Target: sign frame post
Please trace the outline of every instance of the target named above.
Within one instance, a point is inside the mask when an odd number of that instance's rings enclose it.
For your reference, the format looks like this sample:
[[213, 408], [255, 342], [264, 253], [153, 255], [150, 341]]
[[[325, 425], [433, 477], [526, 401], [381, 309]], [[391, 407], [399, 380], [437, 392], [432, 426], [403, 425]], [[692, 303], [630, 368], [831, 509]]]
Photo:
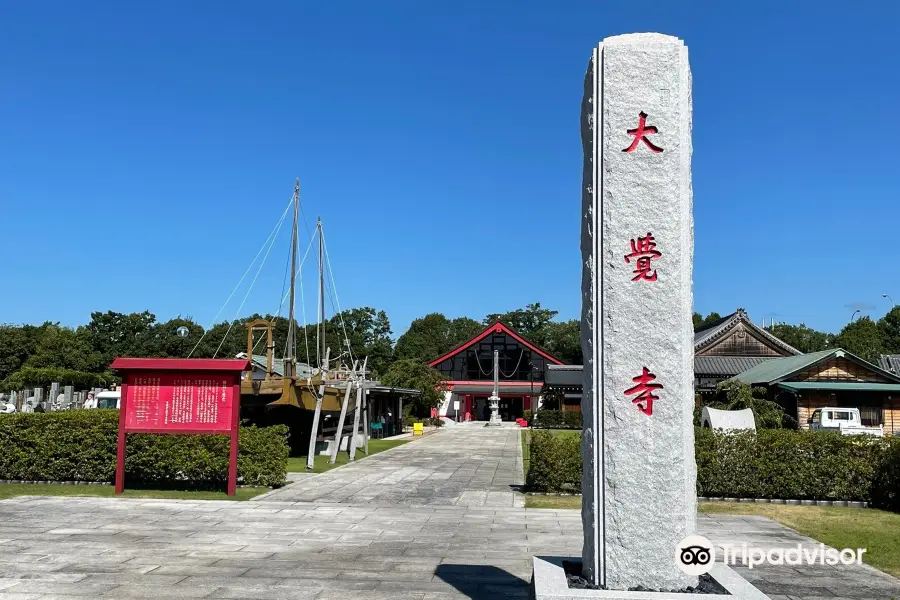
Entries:
[[[187, 435], [228, 435], [230, 439], [227, 495], [232, 497], [236, 493], [241, 384], [242, 372], [251, 370], [249, 360], [237, 359], [151, 359], [119, 357], [114, 360], [110, 367], [122, 373], [115, 483], [115, 495], [123, 494], [125, 485], [125, 466], [127, 433], [140, 433]], [[160, 378], [172, 379], [176, 376], [183, 378], [204, 376], [217, 378], [223, 385], [218, 387], [227, 395], [226, 388], [230, 393], [230, 413], [224, 414], [214, 423], [206, 422], [187, 425], [156, 421], [149, 425], [129, 425], [129, 420], [136, 421], [136, 407], [131, 396], [136, 392], [133, 383], [137, 376], [153, 375], [156, 379], [158, 388], [173, 388], [171, 384], [159, 385]], [[201, 388], [197, 385], [189, 385], [191, 411], [196, 411], [193, 399]], [[157, 392], [156, 403], [164, 402]]]

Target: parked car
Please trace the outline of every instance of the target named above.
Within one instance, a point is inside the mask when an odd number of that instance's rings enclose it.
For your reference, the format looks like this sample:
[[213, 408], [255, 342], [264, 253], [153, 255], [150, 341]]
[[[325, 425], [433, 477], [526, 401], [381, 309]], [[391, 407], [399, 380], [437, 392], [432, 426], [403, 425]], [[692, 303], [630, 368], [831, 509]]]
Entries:
[[862, 426], [859, 408], [824, 407], [824, 408], [815, 409], [808, 421], [811, 430], [816, 431], [824, 430], [839, 431], [843, 435], [870, 435], [878, 437], [884, 437], [883, 425], [872, 427]]
[[89, 409], [120, 408], [120, 403], [121, 391], [102, 391], [94, 395], [93, 398], [90, 397], [85, 401], [84, 408]]

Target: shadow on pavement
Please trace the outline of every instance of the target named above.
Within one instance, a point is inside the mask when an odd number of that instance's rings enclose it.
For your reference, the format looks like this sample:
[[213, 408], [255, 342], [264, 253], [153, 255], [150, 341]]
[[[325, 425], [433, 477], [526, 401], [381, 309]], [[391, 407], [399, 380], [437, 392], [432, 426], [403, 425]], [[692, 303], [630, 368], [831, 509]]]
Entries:
[[499, 598], [529, 598], [529, 582], [502, 569], [488, 565], [440, 564], [435, 571], [435, 575], [445, 582], [453, 586], [473, 600], [495, 600]]

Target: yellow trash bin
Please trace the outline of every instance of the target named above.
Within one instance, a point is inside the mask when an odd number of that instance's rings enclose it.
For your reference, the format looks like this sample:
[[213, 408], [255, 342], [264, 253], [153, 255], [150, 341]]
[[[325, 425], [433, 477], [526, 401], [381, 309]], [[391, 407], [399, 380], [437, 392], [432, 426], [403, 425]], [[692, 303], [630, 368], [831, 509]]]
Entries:
[[414, 436], [419, 435], [419, 436], [423, 435], [423, 423], [419, 422], [415, 422], [413, 426], [414, 431], [413, 432]]

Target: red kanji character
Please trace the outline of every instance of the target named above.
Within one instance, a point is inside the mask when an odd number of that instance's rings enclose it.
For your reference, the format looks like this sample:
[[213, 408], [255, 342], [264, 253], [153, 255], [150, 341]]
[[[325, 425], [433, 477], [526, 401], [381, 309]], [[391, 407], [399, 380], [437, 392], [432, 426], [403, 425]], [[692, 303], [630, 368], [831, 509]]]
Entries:
[[663, 256], [656, 248], [655, 237], [649, 231], [646, 236], [630, 240], [632, 252], [624, 256], [625, 262], [630, 263], [631, 258], [638, 257], [635, 266], [633, 281], [641, 280], [652, 281], [657, 281], [657, 273], [655, 269], [652, 269], [651, 260]]
[[628, 134], [634, 136], [634, 139], [629, 147], [621, 151], [628, 153], [633, 152], [637, 147], [640, 141], [643, 141], [652, 152], [656, 153], [660, 153], [664, 151], [662, 148], [655, 145], [647, 138], [647, 134], [655, 134], [659, 132], [656, 126], [645, 126], [647, 115], [643, 111], [639, 113], [639, 123], [637, 128], [627, 130]]
[[637, 385], [625, 391], [625, 395], [638, 394], [631, 401], [638, 406], [639, 411], [649, 416], [653, 414], [653, 402], [660, 398], [652, 393], [658, 389], [664, 389], [661, 384], [651, 382], [655, 380], [656, 376], [643, 366], [641, 375], [633, 378], [633, 380]]

